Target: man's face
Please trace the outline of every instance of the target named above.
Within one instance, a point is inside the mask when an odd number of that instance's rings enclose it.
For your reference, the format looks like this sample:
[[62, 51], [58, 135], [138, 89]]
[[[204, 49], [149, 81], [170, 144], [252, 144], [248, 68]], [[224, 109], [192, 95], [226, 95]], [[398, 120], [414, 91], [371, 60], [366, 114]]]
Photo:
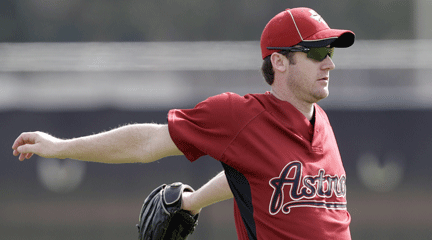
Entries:
[[289, 73], [287, 81], [288, 87], [292, 93], [298, 100], [309, 103], [314, 103], [329, 96], [329, 71], [334, 69], [335, 65], [328, 55], [323, 61], [319, 61], [307, 58], [306, 53], [300, 52], [295, 52], [294, 59], [295, 64], [288, 65]]

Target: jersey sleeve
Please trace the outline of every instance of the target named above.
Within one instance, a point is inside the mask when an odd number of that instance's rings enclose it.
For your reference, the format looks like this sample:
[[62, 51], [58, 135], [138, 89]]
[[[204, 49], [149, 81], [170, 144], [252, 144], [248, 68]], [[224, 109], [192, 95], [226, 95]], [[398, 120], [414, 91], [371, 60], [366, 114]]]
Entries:
[[190, 161], [194, 161], [202, 156], [207, 155], [219, 160], [226, 149], [251, 116], [250, 112], [251, 108], [247, 111], [245, 111], [252, 103], [250, 99], [242, 97], [233, 93], [225, 93], [207, 99], [197, 105], [192, 109], [187, 109], [183, 110], [177, 109], [170, 110], [168, 114], [168, 125], [171, 138], [179, 149]]

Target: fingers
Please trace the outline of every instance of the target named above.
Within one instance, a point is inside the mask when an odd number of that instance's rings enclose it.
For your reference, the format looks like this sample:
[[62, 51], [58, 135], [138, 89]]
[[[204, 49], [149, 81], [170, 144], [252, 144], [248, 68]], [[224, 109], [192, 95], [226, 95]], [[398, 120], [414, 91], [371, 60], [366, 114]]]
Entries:
[[31, 152], [31, 150], [27, 149], [29, 150], [24, 150], [26, 146], [22, 146], [18, 148], [20, 149], [16, 151], [17, 153], [17, 155], [15, 155], [15, 151], [14, 150], [14, 155], [17, 156], [19, 155], [19, 158], [17, 158], [21, 161], [24, 161], [25, 159], [29, 159], [35, 154]]
[[22, 133], [14, 142], [12, 148], [12, 149], [17, 150], [18, 147], [23, 145], [27, 143], [34, 143], [34, 133]]
[[30, 159], [33, 155], [33, 153], [22, 153], [24, 154], [20, 154], [19, 159], [20, 161], [24, 161], [26, 159]]
[[36, 135], [38, 134], [34, 133], [22, 133], [14, 142], [12, 146], [14, 156], [19, 156], [18, 160], [22, 161], [30, 158], [33, 156], [32, 147], [31, 145], [35, 143]]
[[14, 142], [12, 146], [12, 149], [16, 150], [14, 151], [14, 155], [17, 156], [15, 153], [17, 148], [19, 148], [17, 147], [23, 144], [22, 133]]
[[23, 150], [25, 146], [21, 146], [19, 147], [18, 148], [18, 149], [13, 151], [13, 155], [18, 157], [19, 160], [22, 161], [26, 159], [30, 159], [34, 154], [30, 152], [26, 152], [31, 150]]

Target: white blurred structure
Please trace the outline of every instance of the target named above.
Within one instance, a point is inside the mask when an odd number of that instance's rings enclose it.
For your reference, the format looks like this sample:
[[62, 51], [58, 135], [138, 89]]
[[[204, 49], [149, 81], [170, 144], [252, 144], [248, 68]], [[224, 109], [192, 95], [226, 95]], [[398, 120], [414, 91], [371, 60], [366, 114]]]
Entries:
[[357, 174], [362, 183], [369, 189], [373, 191], [382, 192], [387, 192], [391, 191], [395, 189], [399, 186], [403, 179], [404, 175], [404, 169], [405, 161], [400, 154], [396, 153], [389, 153], [385, 156], [384, 160], [380, 160], [375, 154], [370, 152], [366, 152], [361, 155], [357, 162]]
[[86, 169], [86, 164], [85, 162], [68, 159], [63, 160], [55, 159], [44, 159], [38, 156], [37, 161], [37, 173], [38, 179], [45, 188], [51, 191], [59, 193], [67, 193], [72, 191], [79, 187], [83, 180], [85, 175]]
[[[160, 42], [138, 43], [0, 43], [0, 110], [15, 109], [48, 110], [87, 109], [110, 107], [131, 109], [168, 108], [192, 106], [210, 96], [228, 91], [244, 94], [251, 92], [263, 92], [269, 89], [259, 71], [262, 62], [260, 52], [259, 42]], [[432, 80], [432, 40], [359, 41], [351, 48], [337, 49], [334, 59], [337, 69], [331, 72], [330, 97], [320, 103], [324, 108], [337, 108], [397, 109], [404, 108], [432, 108]]]

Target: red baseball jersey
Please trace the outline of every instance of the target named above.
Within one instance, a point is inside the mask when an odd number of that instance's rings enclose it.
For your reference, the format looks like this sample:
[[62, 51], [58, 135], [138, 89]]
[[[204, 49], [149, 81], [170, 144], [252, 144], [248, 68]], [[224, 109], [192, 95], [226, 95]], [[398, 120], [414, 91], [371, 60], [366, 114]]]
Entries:
[[319, 106], [315, 103], [314, 125], [290, 103], [278, 99], [268, 92], [264, 94], [250, 94], [242, 96], [232, 93], [226, 93], [212, 97], [198, 104], [192, 109], [184, 110], [172, 109], [168, 115], [168, 124], [171, 137], [176, 145], [191, 162], [204, 155], [208, 155], [222, 162], [231, 189], [235, 200], [234, 213], [238, 239], [269, 239], [273, 240], [300, 239], [351, 239], [349, 227], [351, 219], [346, 207], [346, 176], [335, 137], [327, 116]]

